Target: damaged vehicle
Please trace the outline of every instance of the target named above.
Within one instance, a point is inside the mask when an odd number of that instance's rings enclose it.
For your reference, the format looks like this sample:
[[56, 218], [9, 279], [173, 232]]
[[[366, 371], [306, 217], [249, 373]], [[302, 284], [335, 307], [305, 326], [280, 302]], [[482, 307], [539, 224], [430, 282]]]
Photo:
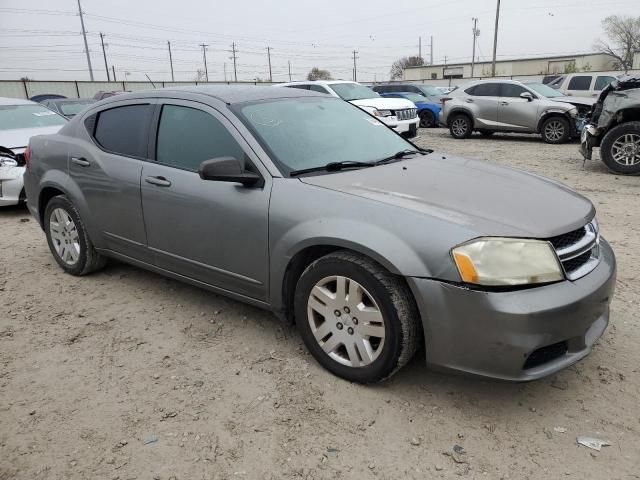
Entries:
[[23, 186], [24, 163], [22, 154], [27, 147], [30, 137], [35, 135], [56, 133], [68, 120], [38, 103], [27, 100], [0, 97], [0, 207], [19, 204], [26, 199]]
[[626, 175], [640, 174], [640, 75], [623, 77], [610, 83], [601, 93], [595, 105], [588, 123], [582, 131], [580, 152], [585, 159], [591, 160], [593, 147], [600, 147], [600, 157], [607, 167], [613, 172]]

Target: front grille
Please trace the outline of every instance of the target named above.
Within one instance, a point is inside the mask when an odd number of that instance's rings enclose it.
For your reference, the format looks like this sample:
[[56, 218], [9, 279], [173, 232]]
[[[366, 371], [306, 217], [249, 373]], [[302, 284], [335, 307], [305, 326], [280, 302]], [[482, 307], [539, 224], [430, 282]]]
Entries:
[[564, 234], [552, 237], [547, 239], [553, 246], [562, 264], [562, 266], [568, 279], [575, 280], [587, 274], [595, 268], [599, 260], [599, 237], [596, 223], [592, 222], [583, 227]]
[[562, 341], [551, 345], [540, 348], [531, 353], [525, 362], [524, 367], [525, 370], [537, 367], [543, 365], [560, 357], [566, 354], [568, 350], [568, 346], [566, 341]]
[[395, 112], [398, 121], [406, 120], [410, 120], [416, 118], [417, 114], [417, 109], [413, 108], [397, 110]]

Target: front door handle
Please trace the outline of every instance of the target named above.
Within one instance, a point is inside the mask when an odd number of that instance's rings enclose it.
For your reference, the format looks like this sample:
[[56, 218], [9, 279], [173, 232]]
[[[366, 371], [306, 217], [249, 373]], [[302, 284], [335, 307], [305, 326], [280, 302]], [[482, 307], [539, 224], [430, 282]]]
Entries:
[[503, 101], [502, 102], [501, 100], [500, 105], [505, 106], [509, 105], [509, 102]]
[[85, 167], [90, 166], [90, 162], [84, 158], [82, 157], [71, 157], [71, 162], [79, 166]]
[[155, 176], [157, 177], [150, 176], [152, 177], [147, 177], [146, 176], [145, 181], [150, 184], [163, 187], [167, 187], [171, 186], [171, 182], [164, 177], [160, 176]]
[[473, 99], [469, 98], [468, 97], [465, 101], [468, 103], [473, 103], [474, 101]]

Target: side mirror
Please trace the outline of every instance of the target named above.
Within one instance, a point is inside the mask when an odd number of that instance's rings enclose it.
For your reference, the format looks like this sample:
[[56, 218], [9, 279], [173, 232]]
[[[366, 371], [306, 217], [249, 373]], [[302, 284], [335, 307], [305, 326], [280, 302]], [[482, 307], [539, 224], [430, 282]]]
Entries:
[[529, 92], [524, 92], [520, 94], [520, 97], [523, 98], [528, 99], [526, 100], [530, 102], [534, 100], [534, 99], [533, 95]]
[[245, 186], [261, 186], [262, 182], [262, 177], [254, 172], [247, 171], [242, 169], [241, 164], [235, 157], [219, 157], [202, 162], [198, 170], [200, 177], [204, 180], [239, 183]]

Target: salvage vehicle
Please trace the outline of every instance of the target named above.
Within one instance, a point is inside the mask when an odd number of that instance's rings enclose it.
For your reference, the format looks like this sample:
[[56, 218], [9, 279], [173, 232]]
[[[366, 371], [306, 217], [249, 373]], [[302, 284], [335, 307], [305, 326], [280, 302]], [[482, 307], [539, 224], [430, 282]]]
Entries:
[[329, 371], [351, 381], [367, 383], [386, 379], [407, 363], [422, 344], [430, 366], [502, 379], [524, 381], [547, 376], [584, 358], [607, 327], [616, 271], [614, 252], [600, 234], [593, 203], [562, 185], [518, 170], [420, 149], [356, 106], [325, 94], [297, 89], [223, 85], [151, 90], [106, 99], [73, 118], [58, 134], [32, 137], [27, 151], [25, 181], [29, 210], [42, 227], [54, 259], [67, 274], [84, 275], [102, 268], [110, 257], [270, 310], [296, 325], [312, 356]]
[[414, 103], [417, 109], [419, 120], [420, 118], [420, 127], [425, 128], [430, 128], [435, 127], [438, 125], [441, 108], [440, 104], [428, 101], [426, 97], [414, 93], [406, 92], [396, 92], [392, 93], [381, 93], [380, 95], [385, 98], [404, 98]]
[[23, 186], [23, 175], [25, 170], [21, 156], [15, 155], [23, 153], [31, 136], [40, 134], [55, 133], [66, 123], [66, 119], [35, 102], [20, 99], [0, 97], [0, 207], [19, 204], [24, 201], [25, 197]]
[[444, 93], [434, 86], [422, 84], [400, 83], [392, 83], [394, 84], [382, 85], [376, 85], [372, 87], [374, 91], [382, 95], [383, 94], [407, 92], [417, 94], [422, 96], [432, 103], [439, 103]]
[[614, 81], [601, 92], [588, 123], [582, 131], [580, 151], [585, 159], [591, 160], [593, 147], [600, 147], [600, 157], [605, 164], [612, 172], [620, 174], [640, 174], [640, 76], [626, 76]]
[[276, 87], [294, 88], [328, 94], [352, 103], [368, 113], [376, 117], [382, 122], [404, 136], [411, 138], [416, 136], [419, 123], [416, 106], [410, 101], [402, 99], [385, 99], [368, 87], [355, 82], [337, 81], [308, 81], [306, 82], [293, 82], [274, 85]]
[[93, 104], [97, 100], [91, 99], [48, 99], [40, 102], [44, 106], [68, 119], [71, 118], [83, 110], [89, 105]]
[[453, 138], [462, 139], [470, 137], [474, 130], [485, 136], [489, 136], [496, 132], [531, 133], [540, 133], [545, 143], [556, 144], [564, 143], [580, 134], [578, 127], [582, 125], [577, 108], [571, 104], [558, 101], [540, 94], [517, 80], [491, 80], [489, 81], [475, 81], [454, 90], [442, 99], [443, 107], [440, 121], [449, 128]]

